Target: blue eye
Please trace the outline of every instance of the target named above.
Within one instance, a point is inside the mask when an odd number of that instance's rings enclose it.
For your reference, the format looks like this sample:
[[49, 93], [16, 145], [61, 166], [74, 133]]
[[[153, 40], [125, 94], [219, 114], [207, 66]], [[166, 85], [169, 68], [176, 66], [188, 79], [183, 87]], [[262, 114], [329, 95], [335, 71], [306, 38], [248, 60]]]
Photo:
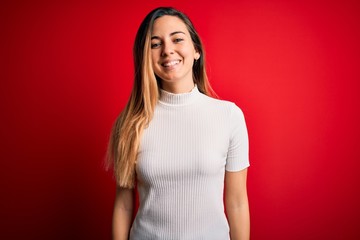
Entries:
[[151, 48], [157, 48], [162, 44], [160, 43], [152, 43], [151, 46]]
[[173, 41], [177, 43], [182, 41], [185, 40], [181, 38], [177, 38]]

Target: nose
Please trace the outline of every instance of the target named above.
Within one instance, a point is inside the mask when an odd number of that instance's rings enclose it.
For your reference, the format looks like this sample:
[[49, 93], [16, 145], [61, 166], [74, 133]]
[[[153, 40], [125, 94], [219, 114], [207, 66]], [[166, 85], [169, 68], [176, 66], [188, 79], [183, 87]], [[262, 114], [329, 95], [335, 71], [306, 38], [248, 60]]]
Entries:
[[161, 56], [165, 57], [170, 55], [174, 53], [173, 44], [172, 46], [171, 42], [164, 42], [162, 46], [162, 51]]

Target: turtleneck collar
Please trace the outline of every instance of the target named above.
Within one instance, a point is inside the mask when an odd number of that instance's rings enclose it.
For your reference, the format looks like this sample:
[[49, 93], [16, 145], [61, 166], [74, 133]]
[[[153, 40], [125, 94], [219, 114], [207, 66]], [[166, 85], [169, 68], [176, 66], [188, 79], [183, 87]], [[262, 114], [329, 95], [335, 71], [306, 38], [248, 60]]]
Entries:
[[162, 89], [160, 89], [160, 97], [159, 101], [161, 104], [175, 106], [179, 106], [188, 105], [194, 102], [201, 94], [196, 85], [195, 86], [191, 91], [186, 93], [174, 94], [175, 93], [168, 92]]

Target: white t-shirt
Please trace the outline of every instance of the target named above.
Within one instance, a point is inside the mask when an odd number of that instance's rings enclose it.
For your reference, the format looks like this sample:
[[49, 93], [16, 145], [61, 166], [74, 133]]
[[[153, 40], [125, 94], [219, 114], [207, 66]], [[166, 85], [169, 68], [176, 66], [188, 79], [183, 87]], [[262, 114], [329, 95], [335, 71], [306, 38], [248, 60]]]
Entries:
[[229, 240], [229, 226], [224, 212], [223, 195], [225, 171], [239, 171], [249, 166], [247, 129], [242, 111], [233, 103], [208, 97], [201, 93], [196, 86], [191, 92], [182, 94], [174, 94], [161, 90], [160, 98], [155, 110], [153, 118], [148, 127], [144, 130], [140, 145], [136, 168], [140, 205], [130, 232], [130, 240]]

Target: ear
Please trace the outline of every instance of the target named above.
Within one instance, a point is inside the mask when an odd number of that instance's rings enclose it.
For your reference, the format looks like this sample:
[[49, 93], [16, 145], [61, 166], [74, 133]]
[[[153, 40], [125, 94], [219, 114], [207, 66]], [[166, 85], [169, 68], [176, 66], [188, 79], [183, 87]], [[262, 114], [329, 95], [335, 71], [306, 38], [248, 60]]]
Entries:
[[198, 60], [200, 57], [200, 53], [197, 51], [196, 50], [194, 57], [195, 60]]

